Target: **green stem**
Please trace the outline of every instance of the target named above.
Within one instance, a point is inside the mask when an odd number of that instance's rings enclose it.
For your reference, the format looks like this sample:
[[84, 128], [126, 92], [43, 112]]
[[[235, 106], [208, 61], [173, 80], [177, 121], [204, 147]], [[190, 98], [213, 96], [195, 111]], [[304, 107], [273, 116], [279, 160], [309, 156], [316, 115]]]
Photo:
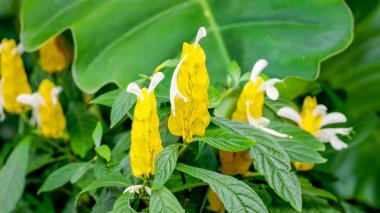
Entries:
[[169, 190], [173, 193], [174, 193], [188, 189], [190, 189], [201, 186], [206, 186], [209, 184], [205, 182], [196, 182], [196, 183], [181, 185], [183, 186], [176, 187]]
[[178, 153], [179, 156], [184, 152], [188, 145], [188, 143], [186, 142], [184, 143], [183, 143], [181, 148]]

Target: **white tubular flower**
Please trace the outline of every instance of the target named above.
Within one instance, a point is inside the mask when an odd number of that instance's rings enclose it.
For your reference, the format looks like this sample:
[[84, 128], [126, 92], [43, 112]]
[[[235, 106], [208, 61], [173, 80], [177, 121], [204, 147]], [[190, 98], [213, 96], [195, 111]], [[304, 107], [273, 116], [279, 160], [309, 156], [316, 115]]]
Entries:
[[36, 92], [32, 94], [21, 94], [16, 98], [17, 102], [22, 103], [28, 105], [32, 107], [32, 113], [31, 124], [33, 125], [37, 124], [38, 128], [39, 127], [42, 125], [40, 124], [39, 107], [40, 105], [44, 104], [44, 102], [43, 98], [40, 93]]
[[[283, 82], [282, 80], [275, 78], [265, 81], [264, 84], [260, 87], [260, 91], [265, 91], [266, 94], [268, 98], [272, 100], [276, 100], [279, 98], [279, 94], [278, 90], [274, 86], [276, 83]], [[255, 84], [257, 83], [257, 79], [259, 78], [259, 75], [264, 69], [268, 64], [268, 62], [264, 59], [259, 59], [254, 65], [251, 72], [250, 80]]]
[[[142, 189], [143, 185], [135, 185], [131, 186], [125, 189], [123, 193], [127, 193], [126, 192], [130, 193], [134, 193], [139, 194], [141, 189]], [[147, 186], [145, 186], [144, 189], [147, 194], [151, 195], [151, 189]]]
[[[171, 81], [170, 92], [170, 100], [172, 112], [175, 117], [176, 112], [175, 107], [175, 97], [179, 96], [178, 97], [184, 100], [184, 102], [187, 102], [188, 99], [179, 91], [177, 81], [179, 71], [181, 66], [185, 59], [186, 59], [187, 55], [184, 55], [184, 56], [178, 64], [174, 71]], [[201, 31], [201, 30], [202, 29], [198, 30]], [[199, 35], [199, 32], [198, 33]], [[198, 39], [198, 36], [197, 37]]]
[[63, 90], [61, 86], [56, 86], [55, 88], [51, 90], [51, 96], [53, 105], [56, 105], [58, 103], [58, 99], [57, 97], [62, 91]]
[[206, 29], [204, 27], [200, 27], [197, 33], [196, 39], [195, 42], [195, 48], [196, 48], [200, 40], [207, 35]]
[[316, 137], [323, 143], [329, 142], [333, 148], [337, 150], [341, 150], [349, 146], [339, 139], [337, 135], [341, 135], [345, 136], [349, 135], [352, 128], [328, 128], [322, 129], [322, 127], [332, 124], [348, 122], [346, 116], [339, 112], [327, 113], [327, 106], [320, 104], [318, 106], [315, 98], [307, 97], [304, 101], [302, 108], [301, 113], [297, 112], [297, 111], [290, 107], [284, 107], [280, 109], [277, 113], [278, 116], [286, 118], [298, 124], [302, 128], [312, 134]]
[[333, 148], [337, 150], [341, 150], [348, 147], [348, 145], [338, 138], [337, 135], [342, 135], [346, 136], [349, 135], [352, 130], [352, 128], [327, 128], [319, 130], [316, 134], [316, 137], [322, 142], [326, 143], [329, 142]]
[[148, 93], [151, 93], [164, 78], [164, 74], [161, 72], [156, 72], [158, 73], [154, 74], [151, 81], [148, 89]]
[[137, 84], [133, 82], [134, 83], [130, 83], [127, 87], [126, 91], [129, 93], [135, 94], [139, 99], [140, 97], [141, 102], [144, 99], [141, 89], [138, 85], [139, 84]]
[[250, 126], [251, 125], [265, 132], [274, 136], [281, 137], [288, 137], [292, 138], [289, 135], [281, 133], [269, 128], [266, 127], [269, 126], [270, 122], [270, 120], [264, 117], [261, 117], [257, 119], [253, 118], [249, 110], [249, 108], [250, 102], [248, 101], [246, 102], [247, 108], [247, 115]]

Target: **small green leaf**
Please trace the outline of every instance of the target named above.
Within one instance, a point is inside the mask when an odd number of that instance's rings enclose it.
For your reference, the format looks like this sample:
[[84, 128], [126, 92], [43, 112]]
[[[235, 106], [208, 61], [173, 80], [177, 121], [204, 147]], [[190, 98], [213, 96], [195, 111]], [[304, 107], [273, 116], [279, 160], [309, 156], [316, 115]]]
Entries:
[[197, 160], [201, 157], [203, 153], [206, 149], [208, 145], [206, 145], [208, 144], [200, 141], [199, 140], [198, 146], [198, 150], [195, 160]]
[[154, 73], [158, 72], [166, 68], [172, 67], [176, 67], [180, 61], [179, 59], [169, 59], [167, 60], [166, 60], [159, 65], [155, 68]]
[[227, 84], [229, 88], [233, 88], [238, 86], [239, 85], [239, 81], [241, 74], [241, 69], [237, 62], [236, 61], [232, 61], [229, 65], [227, 71], [228, 71], [227, 78]]
[[89, 163], [86, 163], [77, 169], [74, 174], [70, 180], [70, 183], [74, 184], [75, 183], [90, 169], [93, 168], [93, 164], [92, 164], [88, 162]]
[[268, 212], [265, 205], [255, 191], [243, 182], [238, 180], [235, 178], [230, 176], [224, 175], [218, 173], [203, 169], [189, 166], [184, 164], [178, 163], [176, 169], [187, 174], [200, 179], [209, 184], [212, 190], [216, 193], [223, 203], [225, 207], [228, 212]]
[[236, 107], [236, 103], [238, 100], [240, 94], [237, 92], [232, 92], [232, 93], [223, 98], [219, 105], [215, 107], [214, 111], [214, 115], [217, 117], [226, 118], [230, 118]]
[[49, 175], [43, 184], [42, 187], [38, 190], [38, 194], [42, 193], [43, 192], [51, 191], [57, 188], [62, 186], [68, 182], [70, 181], [70, 180], [78, 169], [87, 164], [83, 162], [78, 162], [80, 163], [71, 163], [64, 166], [56, 170]]
[[214, 87], [212, 86], [211, 86], [208, 93], [209, 95], [209, 107], [207, 108], [214, 108], [219, 105], [222, 99], [222, 95], [220, 91]]
[[125, 187], [131, 186], [132, 184], [131, 180], [130, 180], [119, 173], [112, 173], [112, 174], [105, 176], [99, 178], [88, 185], [76, 196], [76, 200], [77, 199], [84, 193], [88, 191], [102, 187], [110, 186]]
[[158, 189], [163, 186], [170, 177], [175, 168], [176, 163], [177, 163], [178, 154], [178, 150], [179, 144], [174, 144], [167, 147], [158, 154], [155, 161], [155, 175], [153, 184], [152, 189], [154, 190]]
[[123, 90], [121, 89], [117, 89], [100, 95], [94, 99], [89, 102], [91, 104], [96, 104], [103, 105], [108, 107], [112, 107], [113, 104], [115, 100], [118, 95]]
[[185, 211], [180, 204], [174, 195], [164, 186], [163, 186], [158, 190], [156, 190], [152, 191], [152, 194], [150, 199], [149, 212], [162, 213], [172, 212], [176, 212], [180, 213], [181, 212], [185, 212]]
[[112, 128], [124, 118], [131, 109], [135, 103], [136, 101], [136, 97], [134, 94], [128, 93], [124, 90], [122, 90], [117, 96], [112, 106], [111, 113], [111, 128]]
[[300, 178], [301, 184], [302, 193], [303, 195], [318, 196], [320, 197], [327, 198], [336, 202], [337, 202], [337, 198], [331, 193], [325, 190], [318, 188], [314, 187], [310, 182], [309, 180], [304, 178]]
[[134, 193], [130, 193], [126, 192], [128, 193], [123, 193], [115, 202], [114, 206], [113, 207], [112, 213], [135, 213], [136, 211], [130, 206], [130, 202], [134, 199]]
[[99, 120], [92, 134], [92, 137], [94, 141], [95, 146], [98, 147], [100, 146], [103, 133], [103, 129], [100, 121]]
[[16, 147], [12, 152], [8, 158], [5, 164], [0, 171], [0, 212], [10, 212], [17, 206], [18, 200], [22, 197], [25, 185], [25, 181], [28, 163], [30, 145], [31, 141], [31, 137], [26, 135], [22, 140]]
[[220, 150], [225, 151], [229, 151], [234, 152], [246, 150], [252, 146], [256, 143], [255, 141], [242, 135], [231, 132], [224, 129], [218, 128], [216, 128], [212, 129], [207, 129], [204, 136], [196, 137], [195, 136], [194, 141], [197, 141], [206, 143]]
[[105, 145], [101, 145], [100, 147], [96, 147], [95, 150], [96, 152], [108, 162], [110, 161], [111, 157], [111, 153], [110, 149], [107, 145], [103, 144]]

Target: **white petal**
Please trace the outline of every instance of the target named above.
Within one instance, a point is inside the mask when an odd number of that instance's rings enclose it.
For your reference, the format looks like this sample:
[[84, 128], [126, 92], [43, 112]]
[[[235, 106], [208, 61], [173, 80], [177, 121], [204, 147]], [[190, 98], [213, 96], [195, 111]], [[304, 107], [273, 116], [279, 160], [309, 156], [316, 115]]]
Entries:
[[300, 114], [292, 108], [290, 107], [282, 107], [277, 113], [278, 116], [286, 118], [295, 122], [300, 125], [302, 120]]
[[250, 101], [246, 101], [246, 111], [249, 124], [253, 126], [258, 126], [258, 123], [256, 119], [252, 117], [252, 116], [249, 109], [250, 103]]
[[187, 55], [184, 55], [184, 56], [178, 64], [174, 71], [171, 81], [170, 92], [170, 97], [171, 109], [174, 116], [175, 116], [176, 112], [175, 107], [175, 97], [177, 96], [184, 100], [184, 102], [187, 102], [187, 98], [179, 91], [177, 83], [178, 74], [181, 66], [185, 59], [186, 59]]
[[196, 39], [195, 42], [195, 48], [196, 48], [200, 40], [207, 35], [206, 29], [204, 27], [200, 27], [197, 33]]
[[265, 59], [261, 59], [259, 60], [255, 63], [251, 72], [250, 80], [254, 81], [255, 83], [255, 80], [266, 66], [268, 65], [268, 63]]
[[12, 50], [12, 55], [15, 55], [17, 52], [21, 55], [24, 51], [24, 47], [22, 43], [19, 43], [17, 47], [13, 49]]
[[144, 98], [140, 88], [137, 84], [133, 82], [134, 83], [130, 83], [127, 88], [126, 91], [129, 93], [135, 94], [136, 96], [140, 98], [141, 102]]
[[56, 87], [52, 89], [51, 94], [53, 104], [56, 105], [58, 103], [58, 99], [57, 97], [62, 91], [63, 90], [61, 86], [56, 86]]
[[327, 107], [325, 105], [321, 104], [319, 104], [313, 111], [313, 115], [316, 116], [320, 114], [323, 115], [325, 115], [327, 111]]
[[263, 126], [264, 127], [269, 126], [270, 122], [270, 120], [269, 119], [264, 117], [261, 117], [256, 120], [258, 125]]
[[349, 135], [352, 129], [353, 128], [325, 128], [320, 130], [314, 135], [322, 142], [329, 142], [331, 137], [334, 136], [338, 135], [336, 134], [345, 135]]
[[[131, 186], [125, 189], [123, 193], [127, 193], [126, 192], [139, 194], [140, 193], [140, 189], [144, 186], [142, 185], [134, 185], [132, 186]], [[146, 192], [150, 195], [151, 195], [151, 189], [147, 186], [144, 187], [144, 188]]]
[[34, 102], [34, 98], [32, 94], [20, 94], [16, 99], [17, 102], [25, 104], [31, 106], [33, 106]]
[[336, 150], [341, 150], [348, 147], [348, 145], [341, 140], [335, 135], [334, 135], [330, 137], [330, 143], [332, 147]]
[[339, 123], [343, 123], [347, 122], [347, 119], [345, 115], [341, 113], [337, 112], [332, 112], [334, 113], [330, 113], [322, 117], [322, 121], [321, 125], [322, 127], [331, 124]]
[[153, 91], [157, 86], [164, 78], [164, 74], [161, 72], [157, 72], [152, 78], [151, 82], [150, 83], [148, 91], [149, 93]]
[[283, 133], [281, 133], [269, 128], [262, 126], [258, 127], [258, 128], [265, 132], [274, 136], [281, 137], [287, 137], [291, 138], [293, 137]]
[[272, 100], [277, 100], [279, 96], [279, 93], [276, 87], [274, 87], [274, 83], [275, 84], [279, 82], [282, 82], [282, 80], [274, 78], [275, 79], [266, 80], [260, 89], [260, 90], [264, 90], [266, 91], [266, 95]]

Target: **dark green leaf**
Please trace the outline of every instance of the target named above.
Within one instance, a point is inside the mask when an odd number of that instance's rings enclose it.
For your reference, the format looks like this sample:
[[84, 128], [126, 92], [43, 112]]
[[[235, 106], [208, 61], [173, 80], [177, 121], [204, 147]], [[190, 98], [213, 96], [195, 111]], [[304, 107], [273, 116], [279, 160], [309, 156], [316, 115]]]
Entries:
[[97, 118], [92, 114], [87, 111], [84, 106], [78, 103], [70, 103], [69, 108], [69, 112], [67, 118], [68, 127], [68, 131], [71, 137], [70, 146], [73, 152], [84, 158], [86, 154], [91, 148], [93, 145], [92, 137], [92, 133], [95, 127], [97, 122]]
[[103, 133], [103, 129], [101, 124], [102, 123], [98, 121], [98, 122], [92, 134], [92, 137], [94, 141], [95, 146], [98, 147], [100, 146]]
[[71, 163], [64, 166], [56, 170], [49, 175], [41, 187], [38, 191], [38, 194], [42, 192], [52, 191], [53, 190], [64, 185], [66, 183], [70, 181], [70, 180], [78, 169], [87, 164], [83, 162], [80, 163]]
[[[207, 65], [212, 83], [225, 80], [227, 68], [232, 58], [237, 60], [244, 70], [250, 70], [255, 60], [262, 58], [268, 59], [270, 65], [265, 71], [276, 77], [297, 76], [314, 80], [318, 73], [320, 61], [338, 52], [349, 44], [353, 38], [352, 29], [353, 20], [348, 8], [342, 0], [301, 0], [285, 1], [281, 0], [233, 1], [226, 0], [220, 1], [203, 0], [197, 1], [175, 1], [169, 0], [150, 2], [148, 8], [145, 1], [118, 1], [114, 0], [94, 2], [90, 0], [81, 1], [71, 0], [34, 0], [24, 1], [21, 13], [21, 40], [27, 51], [35, 50], [49, 38], [66, 29], [72, 29], [75, 45], [75, 57], [73, 67], [73, 74], [80, 89], [88, 93], [93, 93], [107, 83], [112, 82], [123, 88], [129, 83], [137, 79], [140, 73], [151, 74], [155, 67], [163, 61], [179, 53], [183, 42], [190, 42], [194, 39], [199, 26], [205, 26], [208, 31], [208, 36], [200, 42], [207, 55]], [[95, 31], [97, 39], [92, 39]]]
[[219, 105], [222, 99], [222, 95], [219, 90], [212, 86], [209, 89], [209, 107], [207, 108], [214, 108]]
[[176, 212], [180, 213], [181, 212], [185, 212], [185, 211], [179, 203], [175, 196], [164, 186], [163, 185], [160, 189], [153, 191], [150, 199], [149, 212], [162, 213]]
[[255, 141], [251, 139], [239, 134], [233, 133], [224, 129], [218, 128], [214, 128], [216, 129], [207, 129], [204, 136], [195, 137], [194, 140], [195, 141], [203, 142], [208, 144], [220, 150], [225, 151], [230, 151], [234, 152], [246, 150], [252, 146], [256, 143]]
[[135, 103], [136, 101], [136, 96], [133, 94], [125, 92], [127, 91], [122, 90], [118, 95], [115, 100], [111, 110], [111, 128], [113, 127], [123, 119], [124, 119], [127, 114], [131, 109]]
[[316, 196], [324, 198], [327, 198], [336, 202], [337, 202], [337, 198], [331, 193], [325, 190], [318, 188], [314, 187], [309, 181], [309, 180], [303, 178], [301, 179], [300, 177], [302, 193], [304, 195]]
[[93, 164], [92, 164], [88, 162], [89, 163], [86, 163], [77, 169], [74, 174], [70, 180], [70, 181], [72, 184], [77, 182], [80, 178], [84, 176], [87, 171], [93, 168]]
[[111, 107], [114, 103], [115, 100], [118, 95], [123, 90], [121, 89], [117, 89], [100, 95], [94, 99], [90, 101], [90, 104], [97, 104], [106, 106]]
[[111, 153], [110, 148], [106, 145], [104, 145], [106, 144], [102, 145], [98, 147], [95, 148], [95, 151], [108, 162], [110, 161], [111, 157]]
[[153, 190], [158, 189], [163, 186], [170, 177], [175, 168], [177, 162], [178, 154], [178, 150], [179, 144], [174, 144], [167, 147], [158, 154], [155, 160], [155, 175], [153, 184], [152, 188]]
[[212, 190], [216, 193], [223, 203], [225, 207], [228, 212], [268, 212], [265, 206], [260, 198], [253, 189], [248, 186], [243, 182], [238, 180], [235, 178], [230, 176], [224, 175], [204, 169], [193, 167], [183, 164], [178, 163], [176, 169], [187, 174], [200, 179], [209, 184]]
[[30, 136], [26, 136], [16, 147], [12, 152], [8, 158], [5, 164], [0, 171], [0, 212], [11, 212], [16, 206], [23, 193], [25, 185], [25, 181], [28, 163], [29, 153], [30, 144], [32, 139]]

